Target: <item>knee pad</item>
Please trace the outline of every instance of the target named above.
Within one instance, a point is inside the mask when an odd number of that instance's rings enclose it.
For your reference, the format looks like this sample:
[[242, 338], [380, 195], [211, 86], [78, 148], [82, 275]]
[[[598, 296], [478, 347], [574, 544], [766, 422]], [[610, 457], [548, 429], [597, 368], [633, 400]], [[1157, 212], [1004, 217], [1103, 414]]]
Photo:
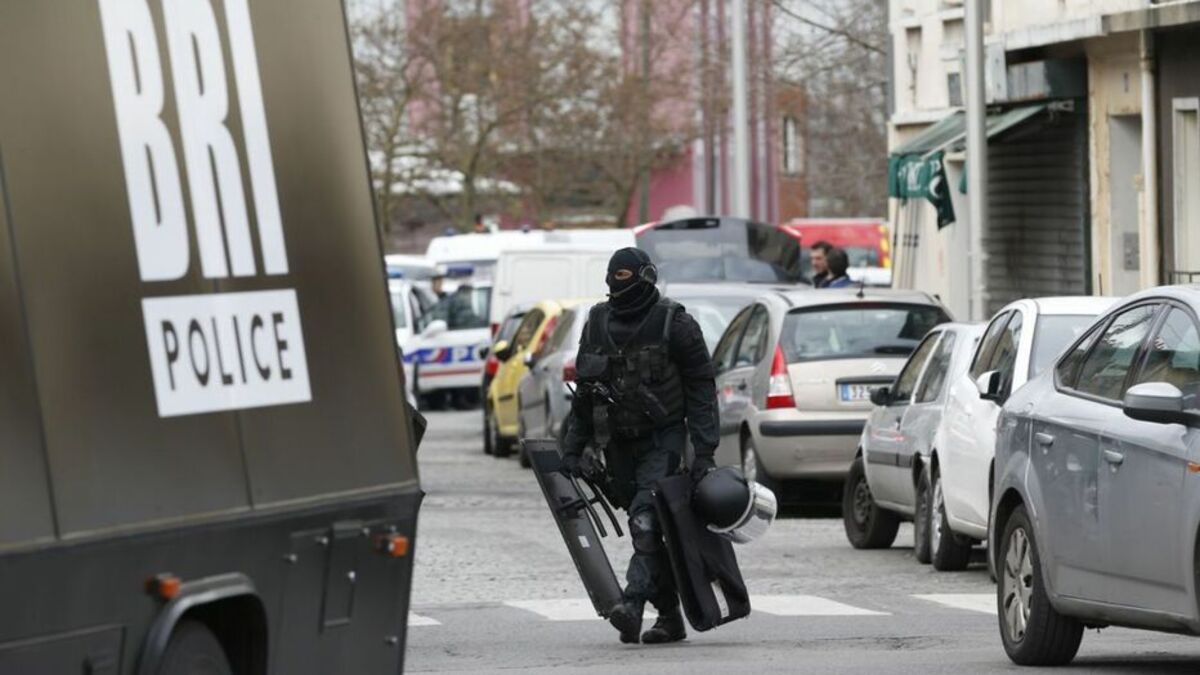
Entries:
[[629, 521], [631, 541], [635, 552], [642, 553], [656, 553], [662, 549], [661, 535], [658, 529], [656, 520], [651, 512], [643, 511], [632, 516]]

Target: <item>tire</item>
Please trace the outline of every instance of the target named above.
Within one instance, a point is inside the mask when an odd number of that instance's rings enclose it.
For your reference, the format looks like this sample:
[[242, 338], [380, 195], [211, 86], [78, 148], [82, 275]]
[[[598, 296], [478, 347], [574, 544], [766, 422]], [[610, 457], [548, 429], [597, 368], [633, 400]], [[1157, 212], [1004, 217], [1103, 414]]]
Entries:
[[752, 480], [775, 493], [779, 501], [780, 497], [777, 483], [769, 476], [759, 460], [753, 438], [747, 433], [743, 438], [741, 444], [742, 466], [743, 473], [748, 480]]
[[1065, 665], [1073, 659], [1079, 649], [1084, 626], [1079, 620], [1059, 614], [1052, 606], [1046, 594], [1034, 532], [1024, 507], [1018, 505], [1007, 522], [1000, 542], [1000, 581], [997, 585], [997, 596], [1000, 632], [1006, 653], [1015, 664], [1031, 666], [1048, 666]]
[[934, 568], [939, 571], [962, 571], [969, 565], [972, 545], [970, 541], [955, 533], [950, 528], [945, 508], [940, 472], [933, 470], [933, 488], [931, 506], [931, 520], [929, 529], [931, 560]]
[[929, 472], [926, 468], [921, 473], [918, 479], [915, 493], [914, 534], [914, 555], [917, 561], [922, 564], [930, 564], [932, 557], [932, 551], [930, 537], [930, 530], [932, 522], [931, 513], [932, 492], [930, 484]]
[[855, 549], [878, 549], [890, 547], [896, 538], [900, 522], [899, 516], [893, 512], [881, 508], [873, 500], [864, 467], [863, 457], [859, 454], [852, 463], [843, 490], [842, 509], [843, 523], [847, 538]]
[[504, 458], [509, 456], [512, 451], [512, 442], [502, 437], [499, 432], [498, 424], [493, 413], [487, 416], [487, 435], [492, 451], [493, 456], [499, 458]]
[[223, 648], [213, 633], [201, 622], [193, 620], [183, 620], [174, 629], [162, 657], [157, 673], [159, 675], [232, 675], [233, 672]]
[[490, 407], [485, 406], [483, 414], [483, 447], [485, 455], [493, 455], [494, 453], [491, 418], [491, 412]]

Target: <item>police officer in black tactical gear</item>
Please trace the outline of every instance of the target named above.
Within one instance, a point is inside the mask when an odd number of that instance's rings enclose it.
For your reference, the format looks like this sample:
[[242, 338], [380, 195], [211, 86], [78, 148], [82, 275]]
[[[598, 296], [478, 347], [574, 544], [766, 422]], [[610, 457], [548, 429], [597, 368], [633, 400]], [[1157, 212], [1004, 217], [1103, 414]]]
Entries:
[[[686, 632], [673, 577], [651, 493], [658, 480], [678, 472], [689, 435], [695, 454], [689, 471], [695, 481], [714, 468], [713, 454], [719, 442], [714, 368], [698, 323], [678, 304], [661, 296], [656, 286], [657, 272], [646, 253], [633, 247], [616, 251], [609, 262], [606, 281], [610, 291], [607, 302], [597, 304], [591, 311], [581, 339], [576, 364], [577, 389], [563, 446], [563, 470], [575, 476], [583, 472], [580, 462], [588, 445], [602, 453], [606, 465], [608, 498], [617, 506], [626, 509], [634, 552], [628, 567], [623, 604], [608, 617], [624, 643], [663, 643], [685, 639]], [[652, 628], [641, 634], [644, 604], [652, 603], [660, 616]]]

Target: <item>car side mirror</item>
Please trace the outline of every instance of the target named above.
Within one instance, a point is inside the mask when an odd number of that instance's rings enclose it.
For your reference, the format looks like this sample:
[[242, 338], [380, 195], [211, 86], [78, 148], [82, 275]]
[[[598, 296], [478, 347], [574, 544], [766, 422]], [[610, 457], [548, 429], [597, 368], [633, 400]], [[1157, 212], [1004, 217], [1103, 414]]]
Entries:
[[422, 337], [435, 337], [447, 331], [448, 329], [448, 325], [446, 321], [441, 319], [436, 319], [427, 324], [421, 332]]
[[999, 371], [987, 371], [982, 374], [976, 379], [975, 383], [981, 399], [999, 403], [1001, 400], [1001, 379]]
[[508, 340], [501, 339], [493, 345], [491, 351], [499, 361], [507, 361], [512, 355], [512, 346]]
[[877, 406], [885, 406], [889, 404], [891, 400], [891, 392], [890, 387], [886, 386], [872, 389], [869, 396], [871, 403]]
[[1179, 424], [1195, 426], [1200, 423], [1200, 416], [1190, 412], [1186, 412], [1182, 392], [1174, 385], [1164, 382], [1148, 382], [1133, 386], [1124, 394], [1123, 409], [1125, 415], [1136, 420], [1165, 424]]

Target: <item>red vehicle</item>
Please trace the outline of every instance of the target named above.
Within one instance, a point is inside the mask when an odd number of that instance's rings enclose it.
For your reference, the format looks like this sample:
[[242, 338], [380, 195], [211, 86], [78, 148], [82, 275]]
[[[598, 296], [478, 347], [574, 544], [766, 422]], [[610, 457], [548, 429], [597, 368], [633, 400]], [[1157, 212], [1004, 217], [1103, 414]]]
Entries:
[[886, 221], [875, 218], [845, 218], [841, 219], [794, 219], [780, 226], [781, 229], [801, 240], [803, 270], [810, 275], [810, 247], [818, 241], [825, 241], [846, 251], [850, 265], [849, 276], [857, 281], [864, 278], [869, 285], [890, 285], [891, 273], [891, 247]]

